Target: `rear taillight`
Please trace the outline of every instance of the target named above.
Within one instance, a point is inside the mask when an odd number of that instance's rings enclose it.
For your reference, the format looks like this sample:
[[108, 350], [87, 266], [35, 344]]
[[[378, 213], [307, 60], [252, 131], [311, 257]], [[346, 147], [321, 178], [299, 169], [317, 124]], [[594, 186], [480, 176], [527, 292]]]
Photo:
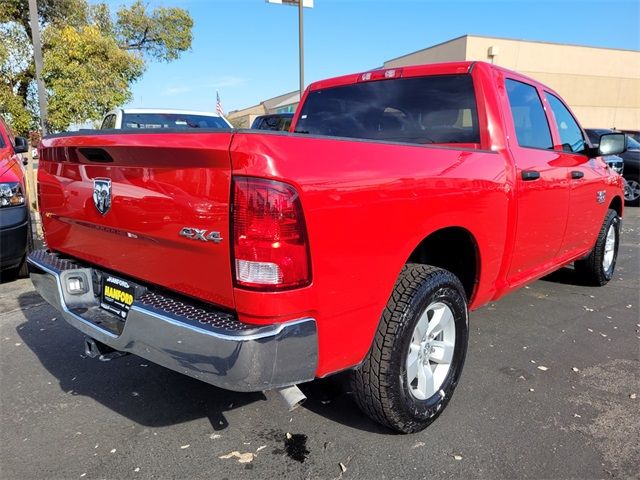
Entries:
[[310, 283], [310, 273], [307, 234], [301, 204], [298, 194], [293, 186], [277, 181], [247, 177], [234, 177], [233, 217], [235, 282], [239, 286], [267, 290], [277, 290], [304, 286]]

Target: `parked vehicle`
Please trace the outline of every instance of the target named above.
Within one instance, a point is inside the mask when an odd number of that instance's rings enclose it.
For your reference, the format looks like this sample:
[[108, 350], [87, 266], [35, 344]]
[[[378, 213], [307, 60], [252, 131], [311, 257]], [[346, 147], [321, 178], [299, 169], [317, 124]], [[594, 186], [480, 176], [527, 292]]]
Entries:
[[[627, 150], [620, 155], [624, 163], [624, 171], [622, 174], [625, 180], [625, 201], [627, 205], [634, 206], [638, 206], [640, 202], [640, 143], [627, 134]], [[607, 129], [587, 129], [586, 131], [592, 144], [597, 146], [599, 140], [599, 136], [604, 134], [617, 132], [615, 130]]]
[[635, 141], [640, 143], [640, 131], [634, 130], [622, 130], [622, 132], [627, 134], [630, 137], [635, 140]]
[[25, 277], [28, 273], [28, 268], [25, 255], [33, 249], [33, 242], [31, 234], [30, 214], [23, 166], [20, 154], [28, 151], [28, 140], [22, 137], [15, 137], [0, 116], [0, 270], [3, 275], [10, 274], [17, 274]]
[[259, 116], [255, 118], [251, 126], [251, 129], [280, 131], [288, 131], [291, 125], [293, 118], [293, 113], [280, 113], [278, 114], [272, 114]]
[[126, 109], [118, 109], [108, 112], [104, 117], [101, 126], [101, 130], [125, 129], [156, 129], [160, 128], [177, 129], [188, 129], [192, 128], [209, 129], [224, 129], [233, 128], [231, 124], [223, 117], [216, 113], [184, 110], [168, 109], [152, 109], [140, 108], [136, 109], [128, 108]]
[[623, 158], [617, 155], [608, 155], [602, 157], [605, 162], [612, 170], [620, 175], [623, 175], [624, 169], [624, 162]]
[[445, 409], [460, 379], [469, 336], [468, 312], [574, 261], [580, 282], [604, 286], [612, 277], [616, 262], [623, 205], [623, 181], [600, 158], [624, 151], [625, 136], [613, 133], [601, 136], [598, 149], [591, 148], [570, 110], [553, 90], [528, 77], [483, 62], [459, 62], [365, 72], [317, 82], [307, 88], [292, 124], [296, 133], [249, 131], [147, 133], [134, 131], [64, 134], [45, 138], [40, 149], [41, 206], [48, 249], [29, 255], [34, 286], [72, 325], [84, 333], [87, 356], [102, 357], [128, 352], [222, 388], [239, 391], [279, 389], [292, 406], [303, 397], [296, 384], [350, 369], [356, 402], [373, 420], [404, 433], [422, 430]]

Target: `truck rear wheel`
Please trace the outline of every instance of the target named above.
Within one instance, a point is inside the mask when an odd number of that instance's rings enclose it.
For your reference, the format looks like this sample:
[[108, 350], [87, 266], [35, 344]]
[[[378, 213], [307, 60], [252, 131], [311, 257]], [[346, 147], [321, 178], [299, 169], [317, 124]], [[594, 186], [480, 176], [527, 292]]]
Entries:
[[615, 211], [609, 208], [604, 222], [599, 233], [594, 247], [586, 258], [575, 262], [575, 268], [576, 272], [582, 280], [589, 285], [598, 286], [603, 286], [612, 279], [616, 263], [619, 244], [620, 228], [620, 219]]
[[381, 319], [370, 351], [361, 366], [352, 373], [352, 385], [356, 401], [365, 414], [377, 422], [404, 433], [413, 433], [426, 428], [446, 407], [458, 382], [464, 362], [468, 341], [468, 311], [464, 289], [460, 282], [451, 272], [435, 267], [408, 263], [401, 272]]

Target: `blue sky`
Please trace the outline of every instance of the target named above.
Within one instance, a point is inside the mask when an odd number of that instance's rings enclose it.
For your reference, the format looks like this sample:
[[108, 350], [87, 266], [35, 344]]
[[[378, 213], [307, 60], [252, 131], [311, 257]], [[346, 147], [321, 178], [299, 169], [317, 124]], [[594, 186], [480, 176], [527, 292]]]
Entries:
[[[640, 50], [640, 2], [611, 0], [555, 1], [506, 0], [490, 2], [462, 0], [315, 0], [315, 8], [305, 10], [305, 83], [328, 77], [379, 67], [386, 60], [465, 34], [470, 34]], [[151, 63], [143, 78], [133, 86], [134, 98], [129, 106], [214, 110], [217, 89], [226, 112], [256, 104], [262, 100], [298, 89], [298, 48], [297, 9], [289, 6], [267, 4], [264, 0], [146, 0], [152, 6], [179, 6], [188, 10], [195, 21], [192, 49], [173, 63]], [[125, 0], [106, 0], [113, 7], [132, 2]]]

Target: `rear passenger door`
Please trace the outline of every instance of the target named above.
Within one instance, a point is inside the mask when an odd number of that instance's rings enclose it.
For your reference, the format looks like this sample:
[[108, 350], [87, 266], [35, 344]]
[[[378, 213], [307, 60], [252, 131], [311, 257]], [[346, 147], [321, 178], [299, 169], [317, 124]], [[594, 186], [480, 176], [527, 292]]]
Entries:
[[602, 198], [606, 191], [604, 180], [609, 176], [608, 165], [600, 158], [588, 158], [586, 138], [578, 123], [564, 103], [552, 93], [545, 91], [545, 95], [552, 112], [553, 126], [556, 148], [568, 169], [568, 179], [570, 183], [570, 201], [567, 227], [560, 255], [566, 255], [590, 249], [594, 245], [601, 223], [596, 219], [603, 219], [606, 207], [611, 199]]
[[553, 140], [543, 101], [542, 92], [535, 86], [516, 79], [506, 78], [505, 84], [511, 116], [506, 115], [507, 128], [511, 131], [509, 135], [509, 147], [515, 162], [516, 174], [516, 192], [517, 214], [515, 242], [508, 278], [512, 285], [521, 283], [547, 269], [554, 263], [560, 250], [567, 222], [569, 202], [569, 183], [567, 179], [567, 168], [563, 165], [559, 152], [554, 151]]

